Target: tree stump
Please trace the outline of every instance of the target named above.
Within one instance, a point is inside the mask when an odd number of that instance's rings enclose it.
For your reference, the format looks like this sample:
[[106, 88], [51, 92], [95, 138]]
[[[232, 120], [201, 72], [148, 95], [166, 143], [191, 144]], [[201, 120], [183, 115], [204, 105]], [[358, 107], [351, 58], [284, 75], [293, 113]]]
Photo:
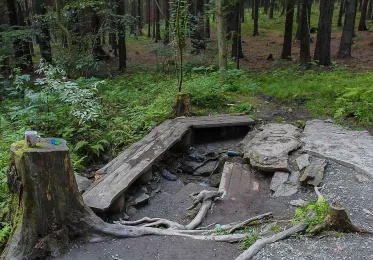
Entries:
[[82, 219], [90, 214], [90, 209], [85, 206], [79, 193], [70, 162], [69, 151], [64, 140], [60, 140], [61, 144], [57, 146], [51, 144], [49, 139], [42, 139], [36, 148], [29, 148], [25, 141], [14, 143], [11, 148], [11, 162], [8, 177], [9, 187], [13, 197], [12, 209], [13, 231], [7, 246], [2, 255], [1, 259], [33, 259], [58, 254], [59, 249], [68, 244], [69, 239], [85, 233], [89, 228]]
[[186, 116], [187, 117], [191, 116], [192, 113], [191, 108], [191, 103], [189, 94], [179, 92], [176, 97], [175, 103], [173, 109], [174, 109], [174, 113], [176, 117]]

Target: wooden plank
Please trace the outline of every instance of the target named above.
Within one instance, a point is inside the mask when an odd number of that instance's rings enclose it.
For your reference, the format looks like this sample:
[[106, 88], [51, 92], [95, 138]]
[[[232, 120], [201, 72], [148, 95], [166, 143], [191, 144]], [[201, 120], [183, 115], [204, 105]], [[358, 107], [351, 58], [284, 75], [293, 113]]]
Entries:
[[104, 177], [98, 183], [83, 194], [84, 202], [90, 207], [98, 211], [106, 211], [115, 200], [119, 196], [139, 177], [152, 166], [152, 163], [171, 147], [175, 143], [180, 140], [187, 130], [187, 125], [180, 123], [176, 123], [161, 135], [153, 142], [147, 143], [132, 156], [124, 162], [122, 163], [120, 167]]
[[200, 128], [217, 127], [239, 125], [253, 125], [254, 121], [250, 118], [246, 116], [236, 116], [221, 115], [217, 116], [194, 117], [188, 118], [177, 118], [172, 120], [168, 120], [152, 130], [148, 135], [138, 142], [132, 145], [125, 151], [97, 172], [105, 174], [103, 178], [97, 183], [86, 191], [83, 195], [84, 202], [90, 207], [98, 211], [106, 211], [115, 200], [139, 177], [151, 167], [153, 163], [157, 160], [169, 149], [184, 136], [191, 127]]

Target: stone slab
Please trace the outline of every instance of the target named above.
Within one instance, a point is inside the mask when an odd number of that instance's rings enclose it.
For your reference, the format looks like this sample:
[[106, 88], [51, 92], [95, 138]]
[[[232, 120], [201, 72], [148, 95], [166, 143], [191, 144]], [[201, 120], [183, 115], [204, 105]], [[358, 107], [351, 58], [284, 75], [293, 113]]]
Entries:
[[373, 177], [373, 140], [371, 135], [366, 131], [355, 131], [347, 130], [337, 125], [320, 120], [310, 120], [312, 121], [307, 121], [302, 140], [305, 144], [304, 149], [308, 154], [322, 158], [332, 160], [345, 166], [353, 169], [361, 173]]
[[86, 191], [83, 195], [84, 202], [93, 209], [100, 212], [106, 211], [115, 200], [137, 179], [145, 172], [169, 149], [176, 143], [181, 140], [186, 133], [192, 128], [206, 128], [232, 126], [240, 126], [244, 125], [251, 126], [255, 123], [249, 116], [243, 116], [218, 115], [218, 116], [191, 117], [189, 118], [178, 118], [166, 121], [153, 129], [150, 133], [137, 143], [135, 143], [104, 167], [98, 171], [103, 177]]
[[288, 124], [269, 124], [262, 127], [262, 130], [253, 136], [249, 134], [252, 138], [244, 138], [245, 145], [244, 150], [244, 158], [249, 159], [251, 165], [263, 171], [271, 172], [282, 171], [290, 172], [289, 162], [288, 161], [290, 152], [302, 146], [299, 139], [300, 135], [300, 130], [295, 126]]

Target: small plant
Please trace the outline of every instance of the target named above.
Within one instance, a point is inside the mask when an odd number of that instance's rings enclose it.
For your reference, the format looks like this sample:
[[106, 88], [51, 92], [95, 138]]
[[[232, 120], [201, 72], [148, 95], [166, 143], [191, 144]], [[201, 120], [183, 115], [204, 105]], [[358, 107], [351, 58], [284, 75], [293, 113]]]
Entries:
[[240, 241], [240, 249], [245, 250], [247, 249], [256, 242], [259, 238], [259, 231], [256, 229], [252, 229], [250, 230], [245, 230], [245, 232], [247, 235], [244, 239]]
[[217, 235], [227, 235], [229, 234], [229, 230], [223, 230], [220, 224], [216, 224], [215, 227], [214, 233]]
[[280, 225], [276, 224], [272, 226], [270, 230], [274, 233], [278, 233], [282, 231], [282, 229]]
[[299, 223], [301, 221], [305, 221], [305, 222], [308, 227], [306, 231], [307, 232], [309, 232], [315, 226], [323, 223], [327, 212], [329, 207], [329, 205], [322, 196], [315, 202], [309, 202], [307, 205], [299, 207], [295, 210], [295, 220], [292, 221], [293, 224]]

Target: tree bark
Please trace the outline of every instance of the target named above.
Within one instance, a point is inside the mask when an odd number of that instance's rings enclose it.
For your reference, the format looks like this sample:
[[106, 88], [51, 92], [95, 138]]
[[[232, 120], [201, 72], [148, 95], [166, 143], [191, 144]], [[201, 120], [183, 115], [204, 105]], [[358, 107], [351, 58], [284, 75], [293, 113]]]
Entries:
[[369, 2], [368, 7], [366, 20], [372, 20], [372, 14], [373, 4], [372, 0], [369, 0]]
[[151, 4], [150, 0], [147, 0], [147, 21], [148, 25], [147, 32], [147, 37], [150, 38], [151, 36]]
[[345, 12], [345, 0], [341, 0], [340, 5], [339, 13], [338, 17], [337, 26], [340, 27], [342, 26], [342, 21], [343, 15]]
[[358, 31], [367, 31], [368, 29], [366, 25], [367, 15], [368, 0], [363, 0], [361, 11], [361, 14], [359, 22]]
[[207, 0], [203, 0], [205, 1], [204, 10], [205, 23], [204, 34], [205, 34], [204, 37], [206, 38], [210, 38], [210, 17], [209, 12], [210, 10], [209, 5], [209, 1]]
[[282, 52], [281, 57], [281, 59], [291, 59], [292, 41], [293, 26], [294, 14], [294, 6], [295, 8], [294, 0], [287, 0], [286, 3], [286, 16], [285, 25], [284, 40]]
[[332, 22], [334, 6], [334, 0], [320, 0], [319, 8], [320, 12], [318, 27], [317, 38], [314, 56], [314, 60], [318, 61], [318, 65], [328, 66], [332, 65], [331, 61], [330, 52], [331, 34]]
[[224, 11], [223, 0], [216, 0], [215, 2], [216, 26], [216, 30], [218, 45], [218, 55], [219, 65], [220, 75], [219, 82], [220, 80], [220, 85], [224, 85], [225, 77], [227, 69], [227, 59], [226, 38], [226, 32], [225, 15]]
[[137, 35], [140, 36], [142, 35], [142, 14], [141, 10], [142, 12], [141, 5], [142, 5], [141, 0], [137, 0], [137, 18], [136, 16], [137, 20]]
[[310, 50], [310, 33], [308, 17], [309, 0], [301, 0], [302, 2], [300, 22], [299, 26], [301, 27], [300, 30], [300, 62], [301, 64], [305, 64], [311, 61]]
[[258, 26], [259, 10], [259, 0], [253, 0], [254, 2], [254, 25], [253, 32], [252, 36], [258, 36], [259, 34]]
[[238, 60], [244, 57], [244, 55], [242, 49], [241, 30], [241, 13], [240, 9], [241, 4], [240, 1], [237, 1], [234, 7], [234, 11], [233, 12], [234, 16], [232, 20], [234, 21], [234, 31], [232, 35], [232, 58], [235, 58], [238, 63]]
[[[156, 7], [156, 16], [155, 20], [156, 20], [155, 28], [156, 32], [155, 37], [155, 42], [157, 42], [161, 40], [160, 25], [160, 9], [158, 8], [160, 8], [156, 3], [155, 9]], [[158, 0], [154, 0], [156, 1]]]
[[[126, 59], [127, 61], [126, 52], [126, 44], [125, 39], [126, 29], [124, 24], [120, 23], [117, 28], [118, 28], [118, 39], [119, 59], [119, 70], [124, 70], [126, 67]], [[125, 12], [125, 4], [124, 0], [115, 0], [117, 1], [116, 13], [120, 16], [124, 16]]]
[[356, 0], [345, 0], [346, 12], [345, 16], [345, 20], [343, 30], [340, 44], [338, 53], [338, 57], [341, 58], [347, 58], [351, 57], [351, 51], [352, 41], [354, 29], [354, 20], [356, 8]]

